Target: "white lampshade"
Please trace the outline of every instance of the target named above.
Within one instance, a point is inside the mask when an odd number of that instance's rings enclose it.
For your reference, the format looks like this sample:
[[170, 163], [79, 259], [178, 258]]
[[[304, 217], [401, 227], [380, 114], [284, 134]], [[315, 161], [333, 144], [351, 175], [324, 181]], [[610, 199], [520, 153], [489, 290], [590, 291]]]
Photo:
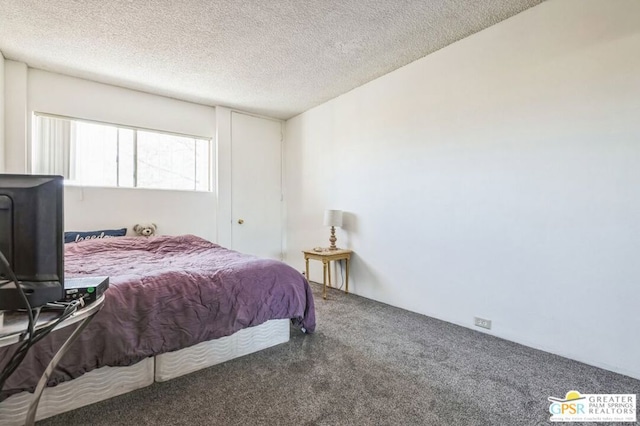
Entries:
[[343, 222], [343, 212], [340, 210], [326, 210], [324, 216], [324, 226], [330, 226], [341, 227]]

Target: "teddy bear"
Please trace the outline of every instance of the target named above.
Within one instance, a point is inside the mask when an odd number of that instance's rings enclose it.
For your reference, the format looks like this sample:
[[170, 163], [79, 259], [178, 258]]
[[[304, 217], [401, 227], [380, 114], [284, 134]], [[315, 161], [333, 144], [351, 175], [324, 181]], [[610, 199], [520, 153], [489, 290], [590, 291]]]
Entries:
[[157, 225], [153, 223], [148, 223], [150, 224], [138, 224], [134, 225], [133, 230], [138, 236], [143, 236], [147, 237], [155, 235], [157, 230]]

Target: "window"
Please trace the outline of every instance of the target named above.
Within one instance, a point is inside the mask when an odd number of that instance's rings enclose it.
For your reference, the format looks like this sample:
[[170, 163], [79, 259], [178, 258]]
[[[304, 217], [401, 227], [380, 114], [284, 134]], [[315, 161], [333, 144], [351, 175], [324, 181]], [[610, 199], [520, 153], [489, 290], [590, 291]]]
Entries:
[[71, 182], [83, 185], [117, 187], [128, 187], [205, 191], [210, 191], [211, 161], [211, 141], [207, 139], [97, 123], [39, 115], [35, 115], [34, 120], [32, 159], [32, 173], [62, 175]]

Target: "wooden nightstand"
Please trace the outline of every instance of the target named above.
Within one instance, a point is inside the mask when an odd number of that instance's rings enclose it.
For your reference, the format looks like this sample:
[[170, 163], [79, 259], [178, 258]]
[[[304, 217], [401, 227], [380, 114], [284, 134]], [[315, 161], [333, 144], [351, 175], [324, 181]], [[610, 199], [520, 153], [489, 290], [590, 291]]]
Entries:
[[317, 251], [313, 249], [307, 250], [303, 250], [305, 260], [306, 274], [307, 281], [309, 278], [309, 259], [322, 261], [323, 265], [323, 299], [326, 299], [327, 277], [329, 281], [329, 285], [331, 288], [330, 262], [333, 261], [345, 260], [346, 267], [345, 268], [345, 293], [348, 294], [349, 272], [349, 264], [352, 250], [346, 249], [329, 250], [328, 248], [323, 248], [322, 251]]

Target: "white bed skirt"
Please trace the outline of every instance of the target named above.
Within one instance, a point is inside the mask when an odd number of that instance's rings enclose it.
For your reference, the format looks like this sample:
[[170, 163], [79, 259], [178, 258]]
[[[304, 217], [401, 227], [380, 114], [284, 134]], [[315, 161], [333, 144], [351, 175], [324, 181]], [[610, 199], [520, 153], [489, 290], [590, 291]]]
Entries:
[[[64, 382], [54, 387], [45, 388], [39, 403], [36, 420], [40, 420], [54, 415], [69, 411], [141, 388], [153, 384], [154, 361], [151, 357], [128, 367], [103, 367], [89, 372], [71, 381]], [[12, 396], [0, 403], [0, 425], [5, 426], [20, 426], [24, 425], [29, 404], [33, 398], [33, 393], [23, 392]]]
[[162, 354], [155, 357], [155, 381], [162, 382], [211, 366], [258, 351], [289, 341], [290, 335], [290, 320], [286, 319], [269, 320], [261, 325], [240, 330], [232, 335], [201, 343], [188, 348]]
[[[286, 319], [269, 320], [261, 325], [241, 330], [230, 336], [198, 344], [188, 348], [151, 357], [129, 367], [103, 367], [85, 374], [76, 379], [45, 389], [39, 404], [36, 419], [39, 420], [101, 401], [151, 385], [154, 381], [166, 381], [217, 364], [286, 342], [290, 339], [290, 320]], [[32, 393], [25, 392], [11, 396], [0, 404], [0, 426], [23, 426], [28, 407], [33, 397]]]

